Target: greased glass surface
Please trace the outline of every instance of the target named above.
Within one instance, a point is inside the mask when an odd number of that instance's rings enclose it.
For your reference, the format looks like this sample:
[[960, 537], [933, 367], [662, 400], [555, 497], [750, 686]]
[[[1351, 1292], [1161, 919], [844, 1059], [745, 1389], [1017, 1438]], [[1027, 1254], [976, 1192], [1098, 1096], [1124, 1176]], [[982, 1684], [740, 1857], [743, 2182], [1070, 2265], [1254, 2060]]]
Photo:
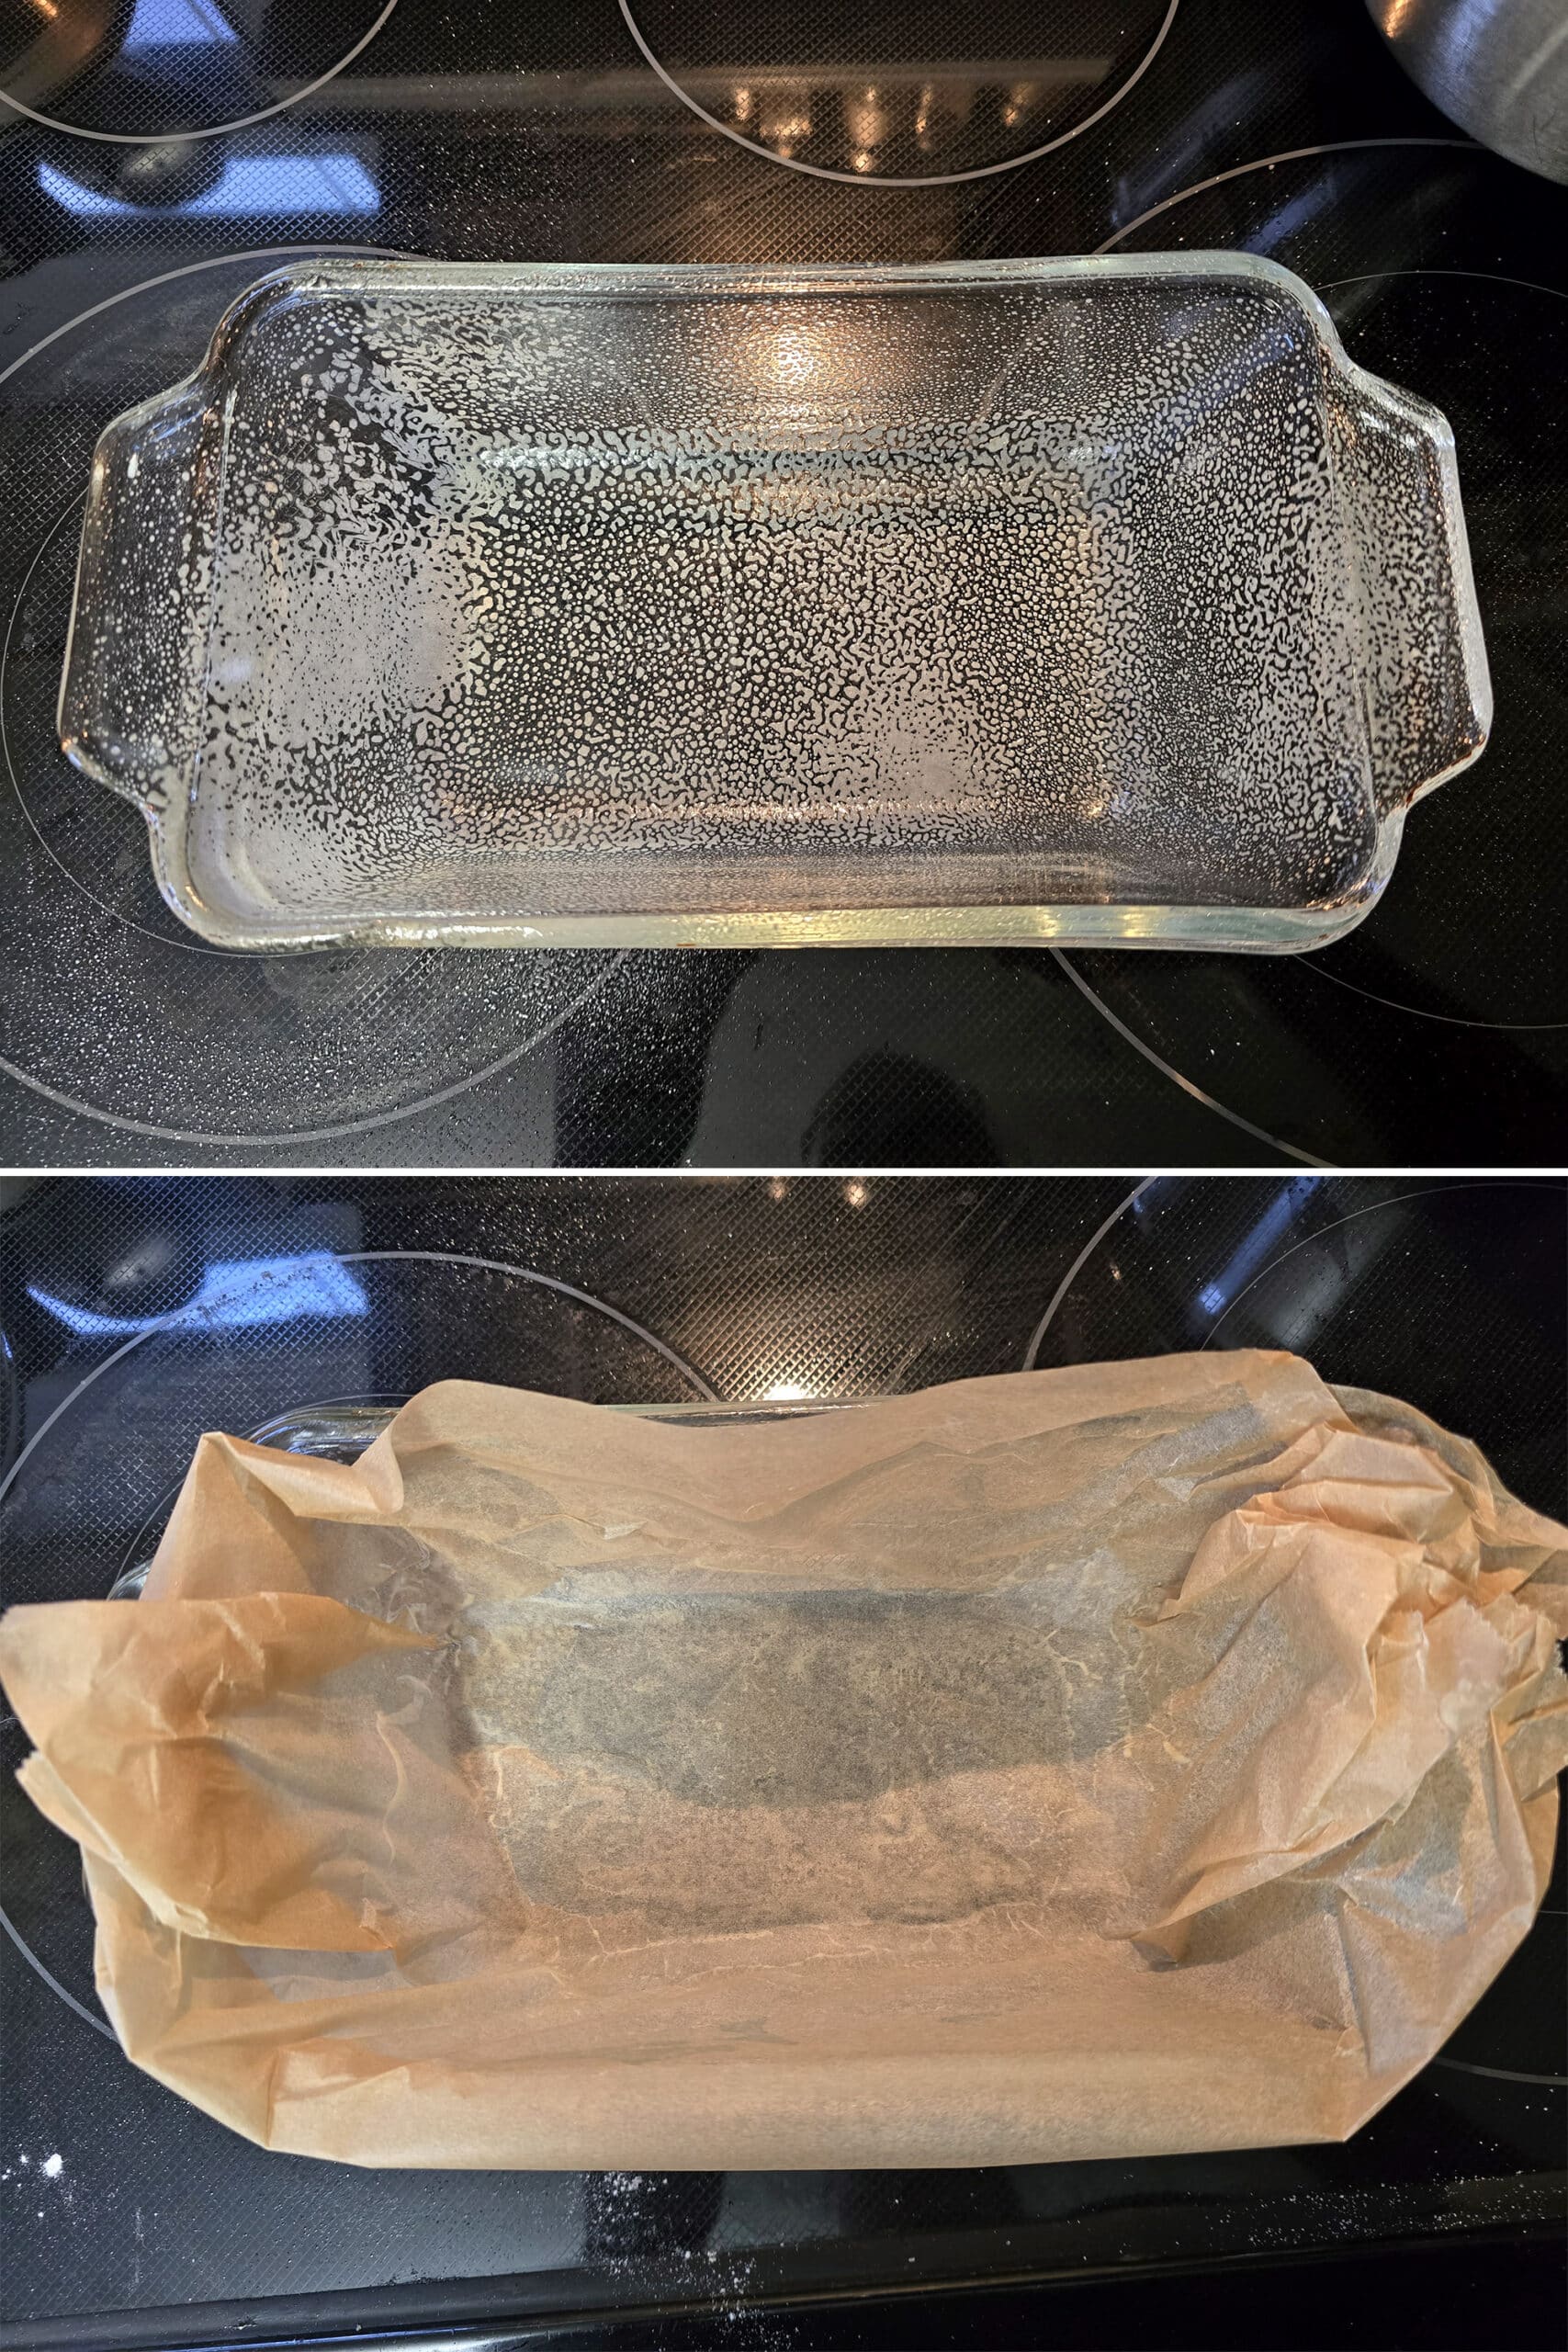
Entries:
[[1320, 944], [1364, 914], [1388, 878], [1406, 802], [1481, 749], [1489, 705], [1449, 435], [1438, 413], [1349, 366], [1316, 299], [1274, 265], [1218, 254], [880, 271], [313, 264], [276, 274], [234, 306], [192, 383], [118, 421], [99, 444], [61, 713], [67, 751], [148, 808], [164, 894], [202, 934], [230, 946], [468, 938], [494, 944], [1005, 937], [1285, 947]]

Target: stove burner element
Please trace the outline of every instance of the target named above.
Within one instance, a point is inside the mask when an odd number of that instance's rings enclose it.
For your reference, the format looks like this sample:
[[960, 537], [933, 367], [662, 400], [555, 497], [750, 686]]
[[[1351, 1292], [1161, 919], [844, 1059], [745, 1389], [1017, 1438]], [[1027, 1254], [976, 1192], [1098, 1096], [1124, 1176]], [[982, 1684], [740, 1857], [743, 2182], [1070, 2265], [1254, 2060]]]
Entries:
[[[254, 1431], [263, 1442], [287, 1398], [313, 1394], [338, 1404], [392, 1405], [437, 1380], [460, 1377], [622, 1403], [716, 1401], [713, 1387], [674, 1348], [620, 1308], [555, 1275], [493, 1260], [412, 1249], [323, 1253], [287, 1232], [269, 1238], [293, 1247], [231, 1271], [231, 1286], [152, 1318], [78, 1381], [36, 1431], [0, 1486], [5, 1583], [0, 1600], [134, 1597], [176, 1498], [198, 1435], [209, 1427]], [[101, 2030], [108, 2030], [81, 1997], [91, 1985], [91, 1921], [78, 1877], [52, 1842], [26, 1855], [51, 1871], [46, 1900], [36, 1886], [26, 1889], [31, 1943], [0, 1910], [0, 1925], [61, 1999]], [[272, 1284], [287, 1264], [336, 1269], [338, 1282], [297, 1284], [298, 1311], [259, 1322], [246, 1306], [264, 1267]], [[135, 1493], [158, 1498], [128, 1516], [124, 1500]], [[353, 1380], [373, 1364], [387, 1385]], [[357, 1311], [341, 1311], [352, 1292]], [[21, 1802], [7, 1786], [2, 1802]]]
[[1023, 1368], [1213, 1347], [1286, 1349], [1310, 1358], [1324, 1378], [1405, 1398], [1438, 1423], [1474, 1438], [1516, 1495], [1549, 1513], [1564, 1508], [1562, 1411], [1568, 1262], [1563, 1183], [1549, 1177], [1418, 1182], [1286, 1174], [1213, 1182], [1163, 1176], [1140, 1183], [1094, 1233], [1052, 1298], [1030, 1342]]
[[1363, 926], [1328, 950], [1250, 972], [1197, 957], [1061, 959], [1123, 1035], [1179, 1078], [1192, 1072], [1231, 1110], [1309, 1162], [1540, 1158], [1541, 1107], [1568, 1072], [1568, 926], [1562, 922], [1564, 805], [1550, 784], [1568, 723], [1568, 684], [1558, 651], [1568, 599], [1568, 472], [1553, 408], [1538, 388], [1568, 378], [1568, 287], [1561, 263], [1568, 199], [1544, 186], [1533, 215], [1520, 213], [1517, 175], [1481, 151], [1448, 141], [1359, 141], [1285, 154], [1224, 173], [1152, 208], [1109, 240], [1105, 251], [1244, 246], [1292, 266], [1324, 295], [1352, 357], [1436, 401], [1452, 422], [1495, 696], [1496, 724], [1483, 765], [1412, 812], [1396, 879]]
[[[279, 248], [207, 261], [126, 289], [36, 345], [10, 368], [0, 434], [12, 503], [6, 550], [0, 559], [0, 854], [12, 879], [10, 918], [0, 939], [0, 995], [5, 1001], [6, 1069], [47, 1099], [115, 1126], [188, 1143], [260, 1145], [359, 1134], [461, 1093], [528, 1054], [582, 1005], [623, 959], [607, 952], [467, 956], [458, 951], [248, 958], [208, 951], [164, 908], [152, 881], [141, 815], [73, 773], [55, 740], [55, 706], [73, 585], [79, 499], [59, 506], [60, 484], [86, 481], [96, 435], [110, 415], [192, 366], [226, 304], [276, 261]], [[9, 556], [20, 575], [7, 597]]]
[[1151, 66], [1174, 22], [1179, 0], [1142, 0], [1132, 7], [1107, 0], [1023, 4], [1025, 0], [955, 0], [916, 6], [879, 0], [870, 16], [752, 5], [732, 31], [735, 8], [693, 10], [685, 0], [618, 1], [628, 29], [653, 73], [701, 119], [754, 154], [816, 177], [886, 187], [914, 187], [981, 178], [1035, 160], [1078, 136], [1112, 110]]
[[334, 79], [368, 46], [391, 15], [398, 0], [387, 0], [372, 17], [375, 0], [350, 0], [329, 10], [313, 9], [293, 0], [0, 0], [0, 103], [38, 124], [83, 139], [118, 144], [208, 138], [246, 128], [282, 113]]

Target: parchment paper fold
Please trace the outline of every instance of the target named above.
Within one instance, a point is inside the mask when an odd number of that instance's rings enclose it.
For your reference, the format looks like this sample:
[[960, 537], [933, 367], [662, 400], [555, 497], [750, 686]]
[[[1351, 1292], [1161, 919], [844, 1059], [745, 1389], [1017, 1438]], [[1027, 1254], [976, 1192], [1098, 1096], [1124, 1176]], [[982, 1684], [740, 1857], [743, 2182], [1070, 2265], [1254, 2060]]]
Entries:
[[1213, 1352], [968, 1382], [864, 1408], [765, 1425], [687, 1427], [461, 1382], [425, 1390], [353, 1466], [204, 1437], [141, 1600], [18, 1608], [0, 1623], [0, 1675], [34, 1744], [22, 1784], [86, 1856], [102, 1999], [135, 2063], [263, 2145], [368, 2165], [632, 2167], [946, 2165], [1205, 2149], [1347, 2136], [1436, 2050], [1528, 1930], [1548, 1875], [1568, 1715], [1552, 1626], [1568, 1629], [1568, 1532], [1508, 1497], [1476, 1450], [1391, 1399], [1329, 1386], [1290, 1355]]

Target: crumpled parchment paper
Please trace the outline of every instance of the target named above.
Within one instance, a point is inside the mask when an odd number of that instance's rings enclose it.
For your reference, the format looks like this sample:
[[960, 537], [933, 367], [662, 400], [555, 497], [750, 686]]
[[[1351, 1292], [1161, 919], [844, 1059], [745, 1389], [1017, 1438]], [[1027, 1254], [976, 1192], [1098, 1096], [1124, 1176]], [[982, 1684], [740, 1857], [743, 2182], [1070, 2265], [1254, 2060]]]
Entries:
[[967, 1382], [857, 1409], [763, 1425], [687, 1427], [464, 1382], [427, 1389], [353, 1466], [203, 1438], [141, 1600], [17, 1608], [0, 1625], [0, 1673], [36, 1747], [21, 1776], [35, 1804], [85, 1849], [103, 2002], [136, 2064], [263, 2145], [367, 2165], [586, 2167], [950, 2165], [1208, 2149], [1347, 2136], [1435, 2051], [1526, 1933], [1545, 1885], [1568, 1723], [1551, 1624], [1568, 1627], [1568, 1532], [1508, 1497], [1475, 1449], [1392, 1400], [1329, 1386], [1291, 1355], [1218, 1351]]

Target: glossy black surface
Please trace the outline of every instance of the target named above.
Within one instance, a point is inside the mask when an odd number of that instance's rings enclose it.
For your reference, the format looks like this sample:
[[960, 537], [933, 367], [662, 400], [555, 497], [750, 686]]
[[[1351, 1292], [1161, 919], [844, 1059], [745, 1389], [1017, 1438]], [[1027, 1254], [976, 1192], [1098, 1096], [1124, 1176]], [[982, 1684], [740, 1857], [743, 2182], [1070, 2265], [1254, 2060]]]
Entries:
[[[457, 1370], [604, 1400], [879, 1393], [1016, 1367], [1202, 1345], [1295, 1345], [1330, 1378], [1399, 1391], [1483, 1442], [1527, 1500], [1567, 1509], [1568, 1187], [1559, 1181], [1370, 1180], [1302, 1174], [1209, 1180], [467, 1179], [22, 1180], [0, 1215], [0, 1320], [15, 1376], [0, 1503], [0, 1601], [99, 1595], [147, 1554], [199, 1431], [334, 1398], [389, 1398]], [[121, 2059], [93, 1996], [90, 1925], [73, 1849], [36, 1815], [10, 1780], [25, 1743], [13, 1722], [0, 1727], [0, 1811], [13, 1940], [0, 1938], [0, 2026], [7, 2087], [0, 2156], [0, 2296], [19, 2341], [164, 2345], [717, 2304], [740, 2347], [857, 2340], [754, 2311], [759, 2300], [964, 2281], [1179, 2272], [1170, 2341], [1197, 2341], [1191, 2265], [1427, 2247], [1514, 2247], [1558, 2230], [1568, 2102], [1562, 1867], [1530, 1938], [1438, 2058], [1349, 2143], [1179, 2159], [960, 2171], [640, 2176], [372, 2173], [265, 2154], [185, 2105]], [[885, 2316], [862, 2341], [942, 2343]], [[1442, 2341], [1417, 2329], [1345, 2341]]]
[[[1568, 713], [1568, 466], [1557, 398], [1568, 355], [1568, 192], [1468, 144], [1404, 80], [1359, 0], [1085, 0], [789, 8], [769, 0], [606, 0], [478, 9], [418, 0], [0, 0], [0, 865], [9, 913], [0, 942], [0, 1159], [32, 1165], [1248, 1164], [1549, 1164], [1562, 1155], [1568, 1064], [1562, 767]], [[66, 767], [51, 734], [80, 496], [96, 433], [114, 412], [193, 365], [225, 300], [285, 252], [321, 246], [472, 257], [893, 261], [1209, 243], [1274, 254], [1321, 288], [1354, 354], [1442, 402], [1453, 419], [1497, 691], [1496, 734], [1481, 765], [1414, 811], [1388, 898], [1361, 930], [1320, 956], [1292, 959], [986, 951], [594, 956], [341, 956], [254, 962], [206, 953], [154, 897], [140, 817]]]

